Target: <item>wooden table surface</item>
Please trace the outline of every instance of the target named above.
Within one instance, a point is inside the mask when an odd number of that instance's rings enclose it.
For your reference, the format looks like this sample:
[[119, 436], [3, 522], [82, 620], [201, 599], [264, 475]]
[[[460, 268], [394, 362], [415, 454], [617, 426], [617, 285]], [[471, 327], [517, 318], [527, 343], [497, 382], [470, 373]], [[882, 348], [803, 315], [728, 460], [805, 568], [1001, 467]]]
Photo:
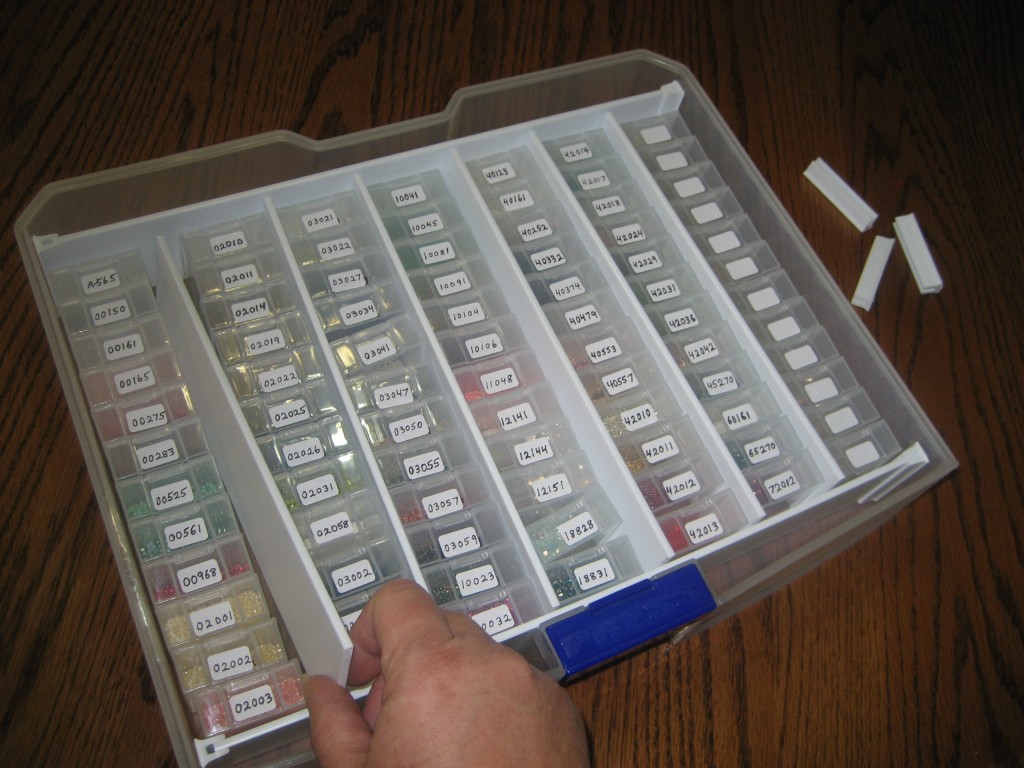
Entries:
[[[1009, 2], [663, 2], [455, 2], [255, 3], [21, 0], [0, 9], [0, 344], [0, 761], [3, 765], [148, 767], [173, 764], [170, 745], [13, 233], [15, 218], [46, 183], [282, 128], [320, 139], [436, 113], [459, 87], [634, 48], [647, 48], [689, 66], [849, 297], [874, 233], [889, 234], [894, 215], [916, 213], [947, 283], [939, 295], [921, 297], [902, 258], [892, 259], [873, 309], [860, 315], [962, 464], [956, 473], [865, 539], [762, 601], [680, 644], [650, 648], [568, 687], [591, 731], [595, 766], [740, 765], [1019, 765], [1024, 759], [1024, 460], [1022, 216], [1024, 161], [1024, 4]], [[865, 236], [857, 232], [800, 175], [817, 155], [823, 157], [879, 211], [881, 224]]]

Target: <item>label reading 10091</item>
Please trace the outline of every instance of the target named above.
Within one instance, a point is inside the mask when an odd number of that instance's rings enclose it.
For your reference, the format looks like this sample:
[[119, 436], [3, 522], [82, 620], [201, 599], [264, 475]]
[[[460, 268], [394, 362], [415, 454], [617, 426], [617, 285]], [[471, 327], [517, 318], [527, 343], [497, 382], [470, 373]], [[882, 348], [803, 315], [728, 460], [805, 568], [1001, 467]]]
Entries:
[[273, 690], [269, 685], [263, 685], [245, 692], [229, 697], [228, 702], [233, 717], [236, 722], [244, 721], [277, 710], [277, 704]]

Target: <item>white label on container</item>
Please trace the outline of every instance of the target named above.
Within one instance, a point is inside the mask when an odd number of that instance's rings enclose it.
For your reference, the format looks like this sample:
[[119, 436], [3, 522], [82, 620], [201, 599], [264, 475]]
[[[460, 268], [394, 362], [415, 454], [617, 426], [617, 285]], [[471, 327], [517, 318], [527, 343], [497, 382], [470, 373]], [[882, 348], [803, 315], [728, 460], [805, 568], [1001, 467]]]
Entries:
[[127, 319], [131, 317], [131, 312], [130, 307], [126, 299], [120, 299], [118, 300], [96, 305], [90, 307], [90, 315], [94, 326], [101, 327], [116, 322]]
[[606, 558], [601, 558], [585, 565], [577, 567], [573, 571], [574, 578], [582, 590], [587, 591], [615, 580], [615, 574], [610, 561]]
[[220, 274], [222, 284], [225, 289], [231, 289], [256, 284], [260, 282], [261, 278], [259, 271], [254, 263], [248, 263], [237, 267], [222, 270]]
[[586, 289], [583, 283], [576, 275], [569, 278], [551, 283], [549, 287], [553, 297], [557, 301], [562, 301], [585, 293]]
[[426, 435], [430, 432], [429, 426], [425, 418], [420, 412], [412, 416], [390, 422], [388, 426], [391, 435], [394, 442], [399, 443], [405, 442]]
[[263, 685], [229, 697], [228, 704], [235, 722], [241, 722], [275, 711], [278, 707], [271, 685]]
[[700, 491], [701, 487], [694, 472], [687, 471], [663, 481], [662, 486], [666, 494], [670, 501], [677, 501], [692, 495]]
[[312, 522], [310, 527], [314, 541], [318, 544], [324, 544], [351, 534], [356, 530], [348, 513], [342, 511]]
[[491, 333], [465, 340], [466, 351], [472, 359], [479, 359], [494, 354], [502, 352], [504, 348], [500, 337], [495, 333]]
[[599, 528], [597, 523], [589, 512], [584, 512], [571, 518], [557, 527], [558, 535], [567, 546], [571, 546], [590, 537], [598, 532]]
[[850, 448], [846, 450], [847, 457], [851, 463], [855, 468], [860, 468], [876, 461], [881, 457], [875, 445], [870, 441], [866, 441]]
[[593, 207], [596, 213], [600, 217], [625, 212], [626, 206], [619, 195], [613, 195], [608, 197], [597, 199], [592, 202]]
[[632, 368], [627, 367], [608, 374], [602, 377], [602, 383], [608, 394], [613, 395], [626, 391], [638, 386], [639, 382]]
[[670, 171], [679, 169], [687, 166], [688, 162], [685, 156], [682, 152], [676, 151], [657, 156], [656, 160], [659, 167], [662, 171]]
[[805, 391], [812, 403], [818, 403], [835, 396], [838, 395], [838, 389], [832, 378], [825, 378], [808, 383], [805, 387]]
[[679, 454], [679, 449], [677, 443], [672, 435], [666, 435], [656, 439], [645, 442], [640, 446], [649, 464], [655, 464], [667, 459], [671, 458]]
[[546, 437], [542, 437], [536, 439], [518, 444], [514, 446], [514, 452], [519, 465], [524, 466], [548, 459], [554, 457], [554, 452], [549, 439]]
[[600, 322], [601, 318], [600, 314], [594, 305], [589, 304], [582, 307], [566, 312], [565, 317], [567, 323], [571, 329], [578, 330]]
[[322, 261], [329, 261], [339, 258], [350, 257], [355, 254], [355, 249], [352, 240], [348, 237], [342, 237], [317, 244], [317, 252]]
[[307, 404], [304, 399], [298, 399], [275, 405], [268, 408], [268, 414], [270, 418], [270, 423], [273, 428], [279, 428], [306, 421], [310, 418], [310, 412]]
[[151, 489], [150, 498], [155, 511], [161, 511], [185, 504], [191, 503], [195, 500], [194, 493], [190, 481], [186, 479], [164, 485]]
[[702, 378], [702, 382], [709, 395], [715, 396], [738, 389], [738, 382], [734, 374], [730, 371], [724, 371], [719, 373], [713, 374]]
[[748, 294], [747, 298], [750, 305], [755, 311], [760, 311], [776, 305], [780, 303], [780, 299], [774, 288], [769, 287]]
[[451, 488], [423, 497], [422, 502], [424, 511], [429, 519], [436, 519], [455, 512], [460, 511], [464, 508], [464, 503], [458, 488]]
[[408, 224], [413, 237], [434, 232], [441, 231], [444, 227], [443, 221], [438, 213], [434, 213], [429, 214], [409, 219]]
[[531, 193], [526, 189], [504, 194], [500, 196], [500, 203], [506, 212], [511, 212], [532, 206], [534, 203]]
[[693, 308], [687, 308], [667, 313], [664, 316], [667, 328], [672, 332], [677, 332], [689, 329], [699, 325], [699, 319]]
[[586, 142], [579, 142], [560, 147], [560, 153], [563, 159], [566, 163], [570, 163], [592, 158], [593, 156], [592, 150]]
[[228, 627], [234, 626], [237, 620], [229, 601], [225, 600], [205, 607], [189, 613], [189, 621], [193, 632], [198, 638]]
[[143, 431], [147, 429], [166, 425], [169, 421], [165, 407], [161, 404], [153, 405], [129, 411], [125, 413], [125, 420], [129, 433], [135, 433]]
[[685, 179], [679, 181], [674, 184], [674, 189], [680, 198], [686, 198], [703, 192], [707, 189], [700, 178], [695, 176]]
[[470, 303], [450, 308], [447, 311], [449, 320], [453, 327], [459, 327], [474, 323], [485, 319], [486, 315], [483, 308], [479, 302], [472, 302]]
[[641, 130], [641, 135], [645, 143], [650, 145], [670, 140], [671, 134], [666, 126], [661, 125], [646, 128]]
[[270, 316], [271, 312], [269, 301], [264, 297], [263, 297], [231, 304], [230, 314], [233, 322], [238, 323]]
[[536, 252], [530, 255], [531, 262], [537, 271], [543, 271], [550, 268], [560, 266], [566, 264], [566, 259], [560, 248], [553, 247]]
[[518, 427], [530, 424], [536, 422], [536, 416], [531, 404], [528, 402], [524, 402], [517, 405], [497, 411], [496, 415], [501, 428], [505, 431], [509, 431]]
[[187, 594], [213, 584], [219, 583], [224, 579], [217, 559], [212, 558], [187, 567], [177, 571], [177, 577], [182, 592]]
[[610, 181], [607, 173], [603, 170], [597, 170], [577, 175], [577, 180], [583, 190], [591, 190], [605, 187], [610, 185]]
[[247, 248], [248, 246], [244, 233], [240, 230], [211, 238], [209, 241], [212, 252], [216, 255], [221, 255], [241, 250]]
[[740, 429], [755, 423], [759, 420], [754, 407], [749, 403], [745, 403], [738, 406], [722, 411], [722, 415], [725, 425], [731, 430]]
[[475, 527], [469, 526], [458, 530], [438, 536], [438, 544], [444, 557], [448, 558], [458, 556], [464, 553], [474, 551], [480, 548], [481, 542]]
[[698, 224], [702, 224], [722, 218], [723, 214], [717, 203], [711, 202], [691, 208], [691, 215]]
[[798, 370], [813, 364], [817, 362], [819, 358], [813, 348], [807, 344], [785, 353], [785, 357], [792, 370]]
[[250, 335], [244, 337], [243, 344], [246, 351], [250, 356], [260, 355], [265, 353], [282, 349], [287, 346], [284, 334], [279, 328], [266, 331]]
[[137, 333], [133, 333], [103, 342], [103, 348], [106, 359], [110, 362], [133, 356], [145, 352], [144, 345], [141, 335]]
[[383, 336], [376, 339], [366, 342], [357, 345], [356, 350], [359, 358], [363, 364], [368, 365], [392, 357], [397, 354], [397, 348], [391, 338], [387, 336]]
[[647, 285], [646, 289], [651, 300], [655, 303], [679, 297], [681, 294], [679, 287], [675, 280], [670, 278], [665, 280], [655, 282]]
[[781, 319], [768, 324], [767, 328], [775, 341], [780, 341], [798, 334], [801, 328], [795, 318], [790, 316]]
[[[727, 231], [713, 236], [709, 238], [709, 243], [716, 254], [720, 254], [739, 247], [741, 243], [735, 232], [731, 231]], [[727, 269], [733, 277], [733, 279], [739, 279], [745, 275], [733, 273], [737, 271], [740, 272], [750, 268], [746, 266], [739, 268], [735, 267], [736, 261], [731, 264], [727, 265]], [[758, 271], [755, 264], [754, 269], [748, 274], [753, 274]]]
[[434, 278], [434, 282], [435, 288], [439, 296], [445, 296], [463, 291], [472, 287], [468, 276], [463, 270], [443, 276]]
[[379, 313], [375, 304], [372, 299], [367, 299], [338, 307], [338, 314], [344, 327], [352, 326], [379, 317]]
[[362, 609], [357, 610], [340, 616], [342, 622], [347, 632], [351, 632], [352, 629], [362, 612]]
[[297, 484], [295, 490], [301, 504], [307, 506], [331, 498], [338, 496], [340, 492], [335, 477], [328, 473]]
[[398, 207], [421, 203], [427, 201], [427, 196], [422, 186], [418, 184], [413, 185], [394, 190], [391, 193], [394, 204]]
[[374, 388], [372, 395], [374, 402], [378, 408], [384, 408], [408, 404], [414, 402], [413, 390], [411, 385], [407, 383], [397, 384]]
[[639, 222], [619, 227], [612, 229], [613, 238], [618, 245], [627, 245], [631, 243], [638, 242], [646, 239], [646, 234]]
[[376, 575], [369, 560], [363, 559], [337, 569], [331, 573], [331, 579], [340, 595], [376, 581]]
[[427, 266], [447, 261], [455, 258], [455, 252], [452, 245], [448, 240], [440, 243], [420, 247], [419, 252], [422, 262]]
[[339, 221], [336, 212], [332, 209], [326, 209], [303, 215], [302, 220], [303, 225], [307, 233], [311, 233], [338, 225]]
[[176, 550], [198, 542], [205, 541], [210, 537], [203, 517], [197, 517], [192, 519], [166, 526], [163, 531], [165, 543], [169, 550]]
[[853, 427], [857, 425], [858, 419], [852, 408], [848, 407], [844, 407], [826, 416], [825, 420], [830, 429], [833, 434], [837, 434]]
[[547, 220], [542, 218], [518, 226], [518, 231], [523, 241], [529, 242], [552, 234], [552, 230], [550, 225]]
[[212, 679], [218, 681], [254, 670], [252, 654], [248, 646], [243, 645], [232, 649], [212, 654], [207, 659], [207, 663]]
[[331, 274], [328, 277], [328, 283], [333, 293], [340, 293], [365, 287], [367, 283], [366, 277], [362, 269], [355, 268]]
[[435, 474], [444, 471], [445, 468], [443, 460], [439, 452], [435, 450], [404, 459], [403, 462], [407, 477], [411, 480], [415, 480]]
[[607, 337], [607, 338], [596, 341], [585, 346], [585, 352], [592, 363], [596, 364], [619, 356], [622, 352], [620, 345], [615, 337]]
[[495, 634], [515, 626], [515, 619], [508, 605], [501, 604], [494, 607], [472, 614], [471, 618], [475, 622], [490, 635]]
[[690, 362], [695, 364], [719, 356], [719, 349], [713, 339], [709, 337], [704, 339], [688, 344], [683, 347], [685, 353]]
[[107, 289], [116, 288], [121, 285], [119, 274], [116, 268], [112, 267], [93, 273], [85, 275], [80, 278], [81, 287], [85, 295], [89, 295], [97, 293]]
[[749, 257], [746, 257], [732, 261], [726, 264], [726, 268], [732, 280], [740, 280], [751, 276], [757, 274], [759, 270], [755, 261]]
[[493, 395], [519, 386], [519, 380], [513, 368], [509, 367], [481, 375], [481, 384], [485, 392], [489, 395]]
[[778, 443], [771, 435], [743, 445], [745, 455], [752, 464], [757, 464], [778, 457], [781, 453]]
[[652, 424], [657, 423], [658, 419], [657, 413], [652, 405], [647, 402], [641, 405], [621, 412], [620, 417], [624, 425], [628, 431], [636, 431]]
[[788, 470], [784, 472], [769, 478], [764, 481], [765, 490], [772, 499], [776, 500], [792, 494], [800, 489], [800, 485], [798, 480], [792, 471]]
[[537, 502], [541, 503], [568, 495], [573, 491], [567, 475], [563, 473], [559, 473], [554, 475], [541, 478], [531, 483], [535, 499]]
[[469, 569], [455, 574], [456, 583], [461, 597], [467, 597], [487, 590], [498, 585], [498, 577], [492, 565], [484, 565]]
[[261, 392], [266, 393], [270, 393], [299, 383], [300, 379], [296, 369], [294, 365], [286, 365], [259, 372], [257, 376], [257, 381]]
[[143, 470], [147, 470], [159, 466], [178, 460], [179, 454], [175, 441], [171, 438], [153, 444], [135, 449], [139, 465]]
[[684, 524], [685, 531], [692, 543], [698, 544], [715, 537], [724, 532], [724, 530], [718, 518], [715, 514], [711, 513], [688, 522]]
[[509, 180], [516, 177], [516, 173], [513, 166], [509, 162], [504, 162], [481, 169], [485, 180], [490, 184], [498, 183], [499, 182]]
[[641, 253], [628, 256], [627, 260], [633, 273], [638, 274], [661, 268], [663, 266], [663, 262], [659, 254], [655, 251], [648, 251]]
[[282, 456], [287, 467], [292, 468], [325, 458], [326, 452], [321, 440], [317, 437], [310, 437], [282, 446]]

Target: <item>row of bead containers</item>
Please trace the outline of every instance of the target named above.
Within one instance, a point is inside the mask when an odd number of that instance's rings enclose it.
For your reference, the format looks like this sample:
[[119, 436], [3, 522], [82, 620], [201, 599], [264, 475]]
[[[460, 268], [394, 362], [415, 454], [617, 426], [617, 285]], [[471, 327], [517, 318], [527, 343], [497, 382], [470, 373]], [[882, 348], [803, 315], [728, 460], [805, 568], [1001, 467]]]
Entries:
[[150, 278], [140, 252], [135, 251], [60, 270], [50, 280], [96, 429], [102, 443], [162, 634], [173, 660], [178, 682], [190, 705], [196, 732], [208, 736], [257, 723], [303, 706], [299, 662], [290, 659], [276, 620], [272, 616], [214, 459], [210, 453], [163, 320], [157, 308]]

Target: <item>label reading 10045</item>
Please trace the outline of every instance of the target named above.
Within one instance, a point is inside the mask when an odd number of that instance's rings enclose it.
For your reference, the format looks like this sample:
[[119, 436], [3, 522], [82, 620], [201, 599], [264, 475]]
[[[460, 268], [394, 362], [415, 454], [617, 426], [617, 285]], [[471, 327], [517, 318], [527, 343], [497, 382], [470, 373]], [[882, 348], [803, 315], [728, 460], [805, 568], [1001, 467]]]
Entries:
[[223, 580], [223, 576], [218, 562], [214, 559], [209, 559], [182, 569], [176, 573], [182, 592], [187, 594]]
[[218, 681], [254, 670], [254, 664], [251, 651], [248, 646], [243, 645], [232, 649], [210, 655], [207, 659], [207, 664], [213, 680]]
[[171, 550], [179, 549], [208, 539], [209, 535], [203, 518], [199, 517], [170, 525], [164, 527], [164, 537], [167, 548]]
[[794, 493], [800, 489], [800, 483], [795, 475], [792, 471], [788, 470], [784, 472], [769, 478], [765, 480], [764, 486], [770, 497], [774, 500], [778, 500]]
[[225, 600], [189, 613], [189, 622], [194, 634], [199, 637], [215, 632], [227, 627], [233, 626], [237, 621], [230, 602]]
[[240, 722], [277, 710], [277, 704], [273, 690], [270, 685], [263, 685], [245, 692], [229, 697], [228, 702], [233, 717], [236, 722]]
[[367, 584], [373, 583], [376, 579], [376, 575], [369, 560], [363, 559], [349, 565], [334, 570], [331, 574], [332, 583], [339, 594], [344, 594]]

